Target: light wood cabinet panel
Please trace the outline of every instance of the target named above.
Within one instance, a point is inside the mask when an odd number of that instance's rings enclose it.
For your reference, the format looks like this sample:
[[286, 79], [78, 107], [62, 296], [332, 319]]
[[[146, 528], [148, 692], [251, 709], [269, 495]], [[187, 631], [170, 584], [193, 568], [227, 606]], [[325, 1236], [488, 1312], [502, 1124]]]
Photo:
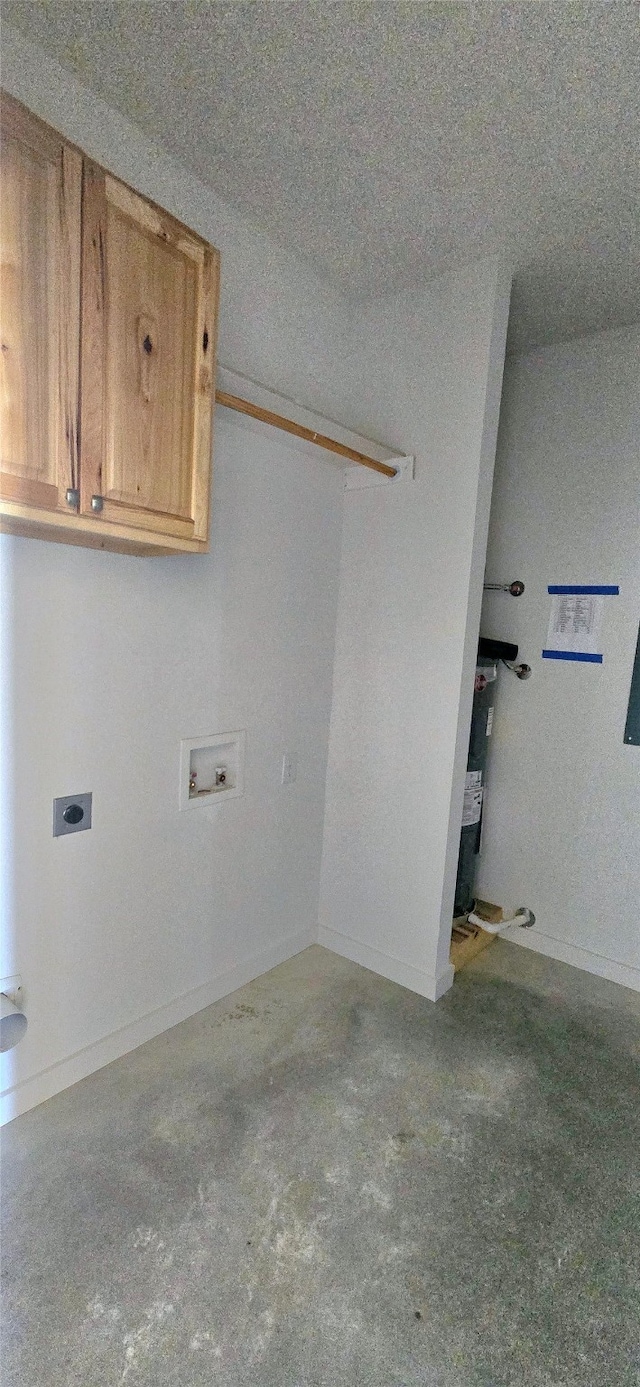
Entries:
[[17, 103], [4, 97], [0, 117], [2, 194], [0, 210], [0, 441], [0, 496], [50, 510], [67, 509], [66, 490], [78, 485], [78, 409], [80, 286], [81, 155]]
[[179, 222], [98, 167], [11, 98], [2, 97], [1, 331], [0, 426], [0, 527], [13, 533], [135, 553], [201, 552], [207, 548], [219, 281], [219, 253]]
[[82, 437], [81, 511], [90, 514], [100, 496], [103, 520], [134, 525], [187, 538], [206, 540], [207, 533], [215, 350], [218, 254], [169, 216], [90, 163], [85, 163], [83, 205]]

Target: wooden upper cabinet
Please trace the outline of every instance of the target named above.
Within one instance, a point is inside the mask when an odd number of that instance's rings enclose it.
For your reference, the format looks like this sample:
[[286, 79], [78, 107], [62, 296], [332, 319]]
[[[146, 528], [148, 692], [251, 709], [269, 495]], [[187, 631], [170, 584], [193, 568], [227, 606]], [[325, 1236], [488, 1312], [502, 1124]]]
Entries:
[[14, 101], [2, 99], [2, 466], [0, 508], [2, 528], [18, 533], [140, 553], [196, 552], [207, 547], [219, 275], [219, 254], [194, 233], [94, 164]]
[[91, 163], [84, 163], [83, 203], [82, 436], [81, 511], [90, 512], [102, 501], [103, 518], [202, 541], [207, 537], [217, 293], [217, 254], [185, 227]]
[[68, 509], [65, 491], [78, 485], [78, 399], [80, 332], [81, 155], [17, 103], [4, 97], [1, 110], [0, 297], [1, 370], [0, 393], [0, 497], [51, 510]]

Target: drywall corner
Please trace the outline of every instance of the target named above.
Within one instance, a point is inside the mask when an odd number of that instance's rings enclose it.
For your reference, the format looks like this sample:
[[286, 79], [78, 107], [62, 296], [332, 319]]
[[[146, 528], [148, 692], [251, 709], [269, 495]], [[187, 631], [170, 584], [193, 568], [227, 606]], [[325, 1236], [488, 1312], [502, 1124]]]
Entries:
[[483, 590], [505, 358], [511, 287], [511, 273], [500, 263], [496, 268], [494, 314], [489, 346], [485, 402], [470, 570], [466, 626], [462, 662], [459, 709], [456, 738], [436, 967], [442, 969], [449, 957], [465, 778], [473, 698], [474, 676], [483, 597]]
[[436, 975], [407, 963], [385, 951], [381, 951], [351, 937], [343, 932], [320, 927], [318, 934], [318, 943], [324, 947], [433, 1002], [438, 1000], [452, 987], [455, 968], [448, 962]]
[[320, 902], [320, 939], [329, 947], [350, 949], [349, 955], [400, 980], [398, 970], [419, 980], [449, 978], [448, 944], [455, 873], [470, 709], [509, 298], [509, 280], [496, 260], [479, 262], [423, 291], [367, 304], [354, 324], [348, 391], [352, 421], [374, 436], [383, 430], [397, 448], [416, 457], [414, 482], [345, 493], [344, 515]]

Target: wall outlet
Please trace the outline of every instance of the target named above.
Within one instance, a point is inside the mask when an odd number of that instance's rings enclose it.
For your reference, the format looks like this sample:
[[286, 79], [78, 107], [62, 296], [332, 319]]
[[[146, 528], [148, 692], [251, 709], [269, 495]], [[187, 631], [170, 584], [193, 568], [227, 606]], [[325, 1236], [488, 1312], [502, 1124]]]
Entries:
[[298, 759], [297, 752], [287, 751], [283, 756], [281, 774], [281, 784], [286, 785], [295, 782], [297, 775], [297, 763]]

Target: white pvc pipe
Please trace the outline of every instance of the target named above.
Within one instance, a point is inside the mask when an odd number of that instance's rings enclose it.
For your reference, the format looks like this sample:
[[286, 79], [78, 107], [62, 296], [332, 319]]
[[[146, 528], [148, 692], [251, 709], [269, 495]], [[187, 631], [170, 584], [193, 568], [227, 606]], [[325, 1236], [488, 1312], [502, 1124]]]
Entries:
[[490, 922], [472, 912], [467, 917], [469, 923], [479, 926], [485, 931], [492, 934], [497, 934], [513, 925], [519, 925], [525, 928], [530, 927], [534, 922], [535, 917], [531, 911], [522, 907], [518, 912], [509, 918], [498, 922]]

